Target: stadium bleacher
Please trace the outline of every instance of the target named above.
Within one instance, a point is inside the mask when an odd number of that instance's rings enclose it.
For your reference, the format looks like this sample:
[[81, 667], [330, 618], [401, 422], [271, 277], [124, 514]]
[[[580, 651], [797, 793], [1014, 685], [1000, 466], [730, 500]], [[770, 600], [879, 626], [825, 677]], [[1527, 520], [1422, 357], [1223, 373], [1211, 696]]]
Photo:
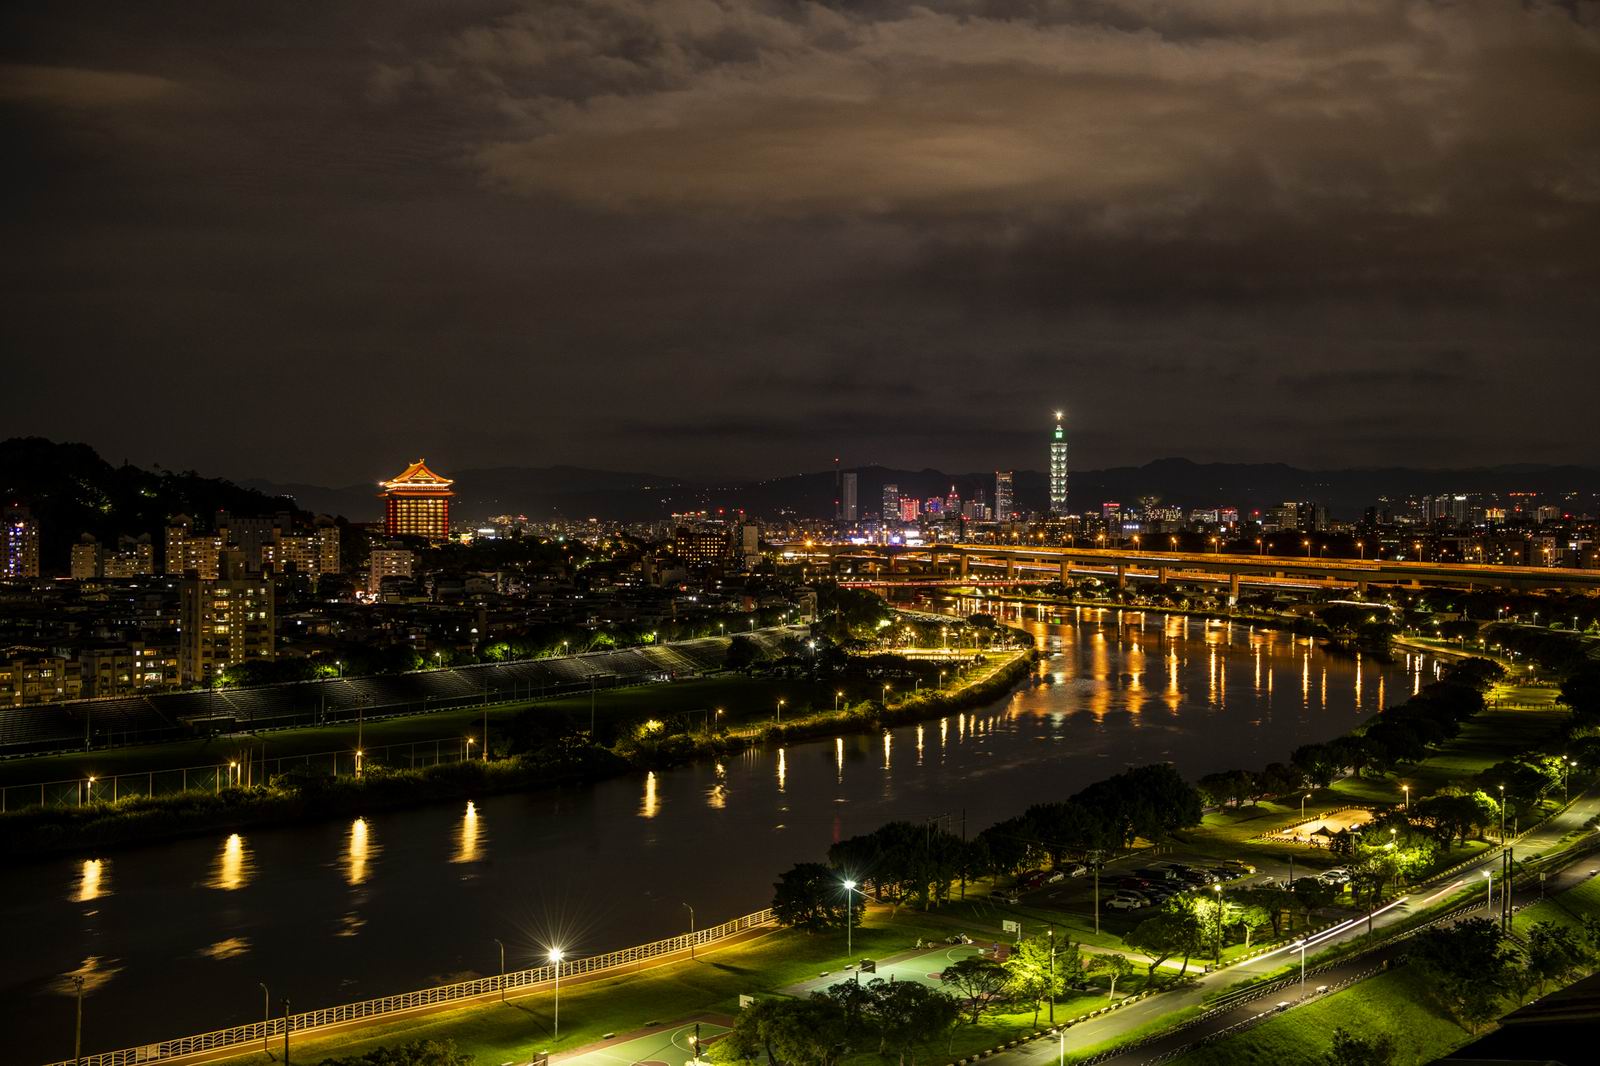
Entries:
[[[360, 714], [377, 717], [515, 699], [612, 686], [642, 684], [694, 676], [722, 668], [727, 642], [717, 637], [679, 643], [589, 653], [566, 657], [469, 666], [385, 676], [339, 678], [268, 686], [154, 694], [146, 696], [77, 701], [0, 709], [0, 756], [80, 749], [87, 733], [96, 747], [151, 742], [179, 736], [194, 730], [229, 731], [348, 720]], [[771, 654], [796, 629], [779, 629], [747, 634]]]

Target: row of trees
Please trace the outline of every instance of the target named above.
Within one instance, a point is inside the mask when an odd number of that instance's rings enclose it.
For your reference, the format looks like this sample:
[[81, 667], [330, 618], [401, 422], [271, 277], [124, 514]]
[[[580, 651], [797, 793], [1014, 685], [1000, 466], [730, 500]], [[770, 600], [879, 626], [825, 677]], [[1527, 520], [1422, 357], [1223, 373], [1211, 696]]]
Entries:
[[801, 862], [776, 881], [773, 907], [783, 924], [818, 931], [842, 926], [846, 918], [844, 880], [859, 882], [861, 892], [895, 905], [906, 903], [926, 909], [948, 901], [958, 880], [1006, 874], [1069, 858], [1095, 858], [1130, 845], [1135, 838], [1160, 839], [1180, 829], [1200, 824], [1202, 810], [1200, 795], [1170, 765], [1158, 764], [1128, 770], [1093, 784], [1063, 802], [1034, 805], [1021, 814], [987, 828], [970, 841], [955, 834], [945, 820], [888, 823], [871, 832], [836, 842], [829, 850], [827, 864]]
[[1504, 669], [1489, 660], [1474, 658], [1457, 663], [1439, 680], [1424, 687], [1407, 702], [1380, 712], [1359, 732], [1324, 743], [1302, 745], [1293, 751], [1288, 763], [1273, 763], [1259, 771], [1236, 769], [1202, 776], [1198, 784], [1208, 803], [1239, 805], [1293, 794], [1310, 784], [1324, 788], [1344, 773], [1381, 775], [1425, 759], [1430, 749], [1458, 736], [1464, 722], [1485, 708], [1484, 693], [1492, 682], [1504, 676]]
[[754, 1063], [764, 1055], [770, 1066], [833, 1066], [852, 1052], [871, 1049], [881, 1056], [894, 1058], [903, 1066], [914, 1066], [918, 1053], [951, 1037], [962, 1015], [956, 997], [918, 982], [888, 982], [878, 979], [865, 983], [842, 981], [805, 999], [761, 999], [742, 1010], [722, 1045], [738, 1060]]

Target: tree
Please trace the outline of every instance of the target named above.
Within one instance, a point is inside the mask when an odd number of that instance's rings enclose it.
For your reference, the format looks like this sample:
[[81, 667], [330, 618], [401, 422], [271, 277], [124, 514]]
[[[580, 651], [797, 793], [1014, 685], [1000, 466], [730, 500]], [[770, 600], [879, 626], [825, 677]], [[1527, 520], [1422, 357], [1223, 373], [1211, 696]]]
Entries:
[[1360, 1037], [1339, 1026], [1333, 1031], [1332, 1046], [1324, 1061], [1329, 1066], [1387, 1066], [1394, 1061], [1395, 1049], [1393, 1040], [1386, 1035], [1380, 1034], [1369, 1037]]
[[978, 1024], [982, 1011], [1003, 998], [1011, 978], [1004, 966], [990, 958], [975, 956], [960, 960], [945, 967], [940, 976], [941, 983], [969, 1007], [971, 1024]]
[[1254, 931], [1272, 922], [1273, 918], [1266, 907], [1252, 901], [1244, 901], [1236, 903], [1235, 922], [1244, 929], [1244, 948], [1249, 951]]
[[1308, 744], [1297, 748], [1291, 753], [1290, 764], [1319, 787], [1327, 787], [1343, 768], [1334, 749], [1328, 744]]
[[1531, 927], [1528, 934], [1526, 954], [1528, 972], [1542, 996], [1546, 981], [1559, 978], [1581, 966], [1586, 960], [1587, 952], [1581, 939], [1571, 928], [1548, 921], [1540, 921]]
[[1076, 960], [1072, 967], [1074, 971], [1081, 970], [1081, 962], [1076, 945], [1069, 942], [1054, 946], [1045, 936], [1034, 936], [1021, 941], [1006, 959], [1003, 965], [1008, 978], [1008, 991], [1017, 1002], [1033, 1002], [1035, 1024], [1042, 1004], [1046, 999], [1053, 1001], [1060, 996], [1065, 984], [1062, 968], [1066, 957]]
[[819, 993], [806, 1000], [760, 999], [740, 1012], [731, 1031], [725, 1039], [729, 1052], [747, 1062], [754, 1062], [764, 1053], [771, 1066], [832, 1066], [846, 1050], [844, 1013], [829, 998]]
[[379, 1047], [360, 1055], [324, 1059], [319, 1066], [470, 1066], [473, 1056], [456, 1050], [453, 1040], [417, 1040], [394, 1046]]
[[946, 993], [914, 981], [890, 982], [877, 979], [869, 983], [868, 989], [872, 996], [872, 1012], [880, 1042], [880, 1053], [894, 1053], [902, 1066], [914, 1066], [916, 1049], [949, 1032], [959, 1020], [960, 1010], [956, 1000]]
[[1329, 906], [1341, 891], [1334, 886], [1326, 884], [1312, 877], [1303, 877], [1296, 880], [1292, 886], [1291, 893], [1296, 903], [1300, 907], [1305, 924], [1309, 926], [1311, 915], [1317, 908]]
[[856, 894], [844, 891], [840, 877], [826, 865], [819, 863], [800, 863], [784, 873], [774, 885], [773, 911], [779, 924], [815, 932], [837, 928], [845, 924], [847, 918], [855, 919], [856, 913], [865, 906], [856, 902]]
[[747, 670], [763, 659], [765, 654], [760, 646], [753, 640], [746, 636], [736, 635], [729, 642], [725, 655], [724, 668], [731, 671], [742, 671]]
[[1412, 943], [1408, 956], [1427, 976], [1435, 993], [1464, 1026], [1472, 1031], [1495, 1015], [1501, 998], [1512, 989], [1512, 959], [1497, 922], [1482, 918], [1469, 918], [1452, 926], [1431, 928], [1419, 934]]
[[1117, 953], [1096, 954], [1089, 965], [1090, 971], [1107, 974], [1109, 981], [1108, 999], [1114, 999], [1116, 985], [1118, 981], [1131, 975], [1135, 969], [1132, 963], [1125, 955]]
[[1189, 958], [1201, 943], [1201, 928], [1191, 909], [1177, 908], [1163, 911], [1143, 921], [1125, 936], [1125, 942], [1131, 947], [1149, 956], [1151, 960], [1147, 972], [1147, 980], [1152, 980], [1157, 967], [1174, 955], [1183, 954], [1184, 963], [1179, 975], [1185, 974]]

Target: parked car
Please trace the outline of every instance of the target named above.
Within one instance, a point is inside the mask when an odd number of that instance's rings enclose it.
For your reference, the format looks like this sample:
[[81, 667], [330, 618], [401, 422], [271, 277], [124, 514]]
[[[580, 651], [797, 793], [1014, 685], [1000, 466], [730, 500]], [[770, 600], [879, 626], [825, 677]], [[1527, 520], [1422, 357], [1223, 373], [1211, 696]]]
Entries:
[[1145, 905], [1142, 901], [1127, 897], [1117, 896], [1108, 901], [1105, 905], [1108, 910], [1137, 910]]
[[1058, 883], [1064, 881], [1067, 875], [1064, 871], [1058, 869], [1050, 873], [1045, 879], [1045, 883]]
[[1064, 868], [1068, 877], [1073, 877], [1073, 878], [1085, 876], [1089, 873], [1089, 868], [1085, 865], [1081, 863], [1075, 863]]
[[1343, 885], [1349, 883], [1351, 879], [1351, 875], [1348, 870], [1341, 868], [1335, 868], [1323, 872], [1318, 875], [1318, 880], [1325, 884], [1332, 885]]
[[1258, 872], [1258, 868], [1254, 864], [1238, 859], [1228, 859], [1222, 864], [1245, 875], [1252, 875]]

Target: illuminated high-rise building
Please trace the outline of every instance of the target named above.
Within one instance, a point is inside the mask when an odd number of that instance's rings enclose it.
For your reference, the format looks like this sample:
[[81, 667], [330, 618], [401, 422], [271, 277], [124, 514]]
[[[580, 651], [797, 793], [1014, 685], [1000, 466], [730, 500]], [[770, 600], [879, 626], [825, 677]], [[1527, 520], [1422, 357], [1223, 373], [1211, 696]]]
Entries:
[[20, 504], [14, 504], [6, 508], [0, 518], [0, 580], [30, 579], [39, 577], [40, 568], [39, 553], [39, 527], [29, 508]]
[[222, 551], [216, 580], [191, 575], [180, 584], [180, 639], [179, 660], [181, 680], [187, 684], [206, 684], [216, 679], [230, 665], [275, 658], [274, 607], [271, 578], [249, 574], [241, 551]]
[[450, 487], [454, 481], [439, 476], [427, 468], [424, 460], [419, 459], [394, 478], [380, 484], [385, 491], [379, 497], [385, 501], [385, 533], [391, 536], [406, 535], [445, 540], [449, 534], [449, 500], [454, 494]]
[[899, 504], [900, 498], [897, 484], [885, 484], [882, 489], [881, 500], [881, 518], [884, 523], [893, 523], [899, 518]]
[[1063, 412], [1055, 411], [1056, 423], [1051, 437], [1049, 453], [1049, 510], [1052, 515], [1066, 515], [1068, 507], [1068, 448], [1063, 425]]
[[846, 472], [842, 474], [841, 491], [841, 497], [838, 517], [844, 522], [854, 522], [858, 520], [858, 474], [854, 472]]
[[994, 516], [998, 521], [1009, 521], [1014, 510], [1014, 471], [995, 471]]
[[915, 523], [919, 520], [921, 508], [920, 501], [914, 496], [902, 496], [899, 501], [899, 510], [900, 520], [905, 523]]

